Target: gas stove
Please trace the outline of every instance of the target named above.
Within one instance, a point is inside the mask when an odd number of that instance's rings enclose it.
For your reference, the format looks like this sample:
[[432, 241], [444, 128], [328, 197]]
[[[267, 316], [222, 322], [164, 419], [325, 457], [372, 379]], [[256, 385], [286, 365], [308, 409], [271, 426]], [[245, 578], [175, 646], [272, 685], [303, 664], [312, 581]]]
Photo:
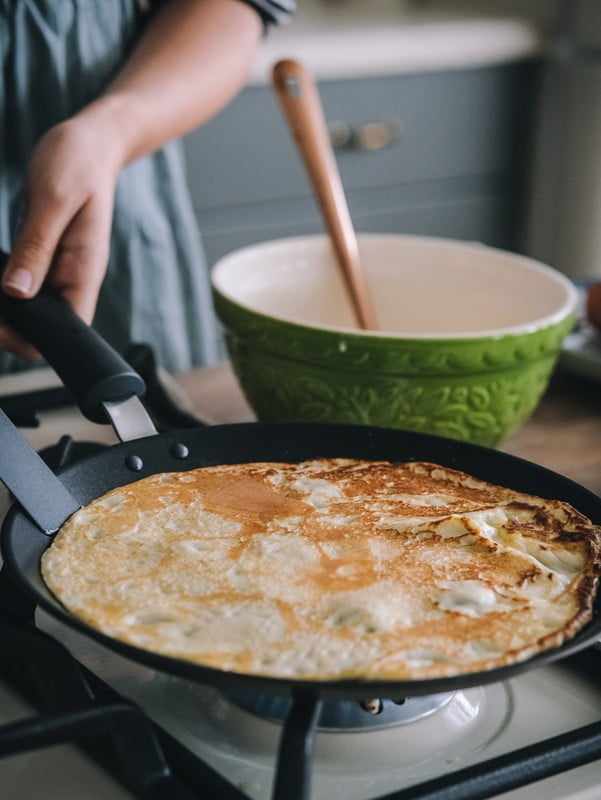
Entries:
[[[528, 671], [508, 681], [426, 697], [368, 698], [363, 701], [323, 702], [311, 695], [287, 698], [230, 692], [226, 695], [213, 688], [154, 671], [117, 654], [52, 618], [22, 595], [4, 568], [0, 574], [0, 775], [3, 796], [27, 800], [39, 798], [102, 800], [138, 797], [231, 800], [321, 800], [342, 797], [352, 800], [544, 800], [599, 800], [601, 792], [601, 650], [598, 644], [558, 663]], [[26, 412], [40, 418], [40, 427], [23, 430], [35, 447], [42, 449], [52, 466], [114, 442], [114, 435], [106, 428], [86, 422], [55, 385], [50, 386], [50, 409]], [[25, 405], [12, 385], [4, 393], [22, 413]], [[164, 391], [154, 391], [157, 417], [165, 416]], [[168, 421], [195, 423], [177, 408], [167, 413]], [[67, 430], [78, 438], [61, 436]]]

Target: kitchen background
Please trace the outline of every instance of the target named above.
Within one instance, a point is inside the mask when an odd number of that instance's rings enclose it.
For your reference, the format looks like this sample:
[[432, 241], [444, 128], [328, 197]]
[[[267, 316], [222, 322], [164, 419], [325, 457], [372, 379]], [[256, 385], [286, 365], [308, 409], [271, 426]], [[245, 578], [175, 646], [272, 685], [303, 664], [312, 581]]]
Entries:
[[[246, 90], [219, 117], [186, 138], [190, 185], [209, 260], [251, 242], [324, 230], [300, 161], [269, 85], [269, 68], [279, 57], [294, 56], [304, 61], [317, 76], [355, 226], [361, 231], [397, 231], [471, 239], [532, 254], [576, 277], [601, 278], [601, 153], [601, 0], [419, 0], [301, 0], [298, 15], [289, 27], [269, 33]], [[530, 671], [519, 679], [458, 693], [442, 713], [410, 725], [364, 733], [319, 733], [315, 766], [316, 798], [361, 798], [401, 791], [407, 785], [469, 768], [466, 790], [480, 790], [474, 773], [494, 781], [489, 759], [501, 759], [512, 768], [519, 750], [518, 773], [532, 776], [533, 766], [559, 763], [560, 774], [503, 792], [502, 800], [599, 800], [599, 762], [569, 760], [599, 738], [599, 649], [592, 647], [579, 659]], [[279, 728], [268, 720], [252, 718], [207, 687], [184, 683], [119, 658], [38, 611], [35, 624], [53, 638], [21, 642], [19, 626], [15, 629], [17, 677], [34, 678], [47, 699], [36, 711], [63, 711], [62, 696], [70, 712], [79, 686], [72, 683], [74, 662], [59, 660], [52, 642], [62, 640], [89, 670], [99, 712], [132, 701], [145, 710], [178, 781], [204, 798], [269, 798]], [[144, 738], [106, 715], [79, 730], [95, 760], [66, 743], [1, 759], [0, 796], [22, 800], [132, 800], [132, 792], [121, 783], [134, 772], [146, 791], [165, 780], [155, 797], [174, 797], [154, 758], [145, 758]], [[521, 454], [550, 466], [549, 442], [573, 479], [598, 477], [598, 409], [593, 392], [570, 383], [570, 404], [547, 406], [523, 442]], [[66, 432], [75, 437], [75, 455], [92, 442], [114, 440], [69, 409], [47, 407], [41, 414], [43, 425], [26, 431], [35, 447], [56, 443]], [[225, 421], [236, 418], [229, 393], [218, 393], [205, 374], [201, 382], [192, 374], [184, 387], [204, 398], [197, 410], [203, 418]], [[29, 719], [34, 710], [0, 677], [0, 725]], [[124, 755], [117, 771], [105, 771], [108, 737], [82, 734], [99, 731], [99, 719], [106, 719]], [[33, 389], [31, 372], [4, 387], [5, 395]], [[17, 394], [17, 411], [34, 416], [30, 406]], [[73, 443], [64, 437], [56, 450], [66, 456]], [[12, 639], [3, 639], [4, 654], [13, 654]], [[5, 607], [21, 612], [14, 598]], [[465, 796], [457, 783], [451, 796]], [[594, 362], [601, 378], [597, 349]]]
[[299, 158], [268, 83], [270, 67], [281, 56], [301, 59], [316, 76], [356, 230], [429, 234], [479, 241], [532, 255], [577, 278], [601, 276], [601, 150], [601, 0], [515, 0], [509, 3], [490, 0], [300, 0], [298, 13], [291, 25], [268, 34], [247, 87], [227, 110], [186, 138], [190, 185], [210, 264], [239, 246], [283, 236], [319, 232], [324, 229]]

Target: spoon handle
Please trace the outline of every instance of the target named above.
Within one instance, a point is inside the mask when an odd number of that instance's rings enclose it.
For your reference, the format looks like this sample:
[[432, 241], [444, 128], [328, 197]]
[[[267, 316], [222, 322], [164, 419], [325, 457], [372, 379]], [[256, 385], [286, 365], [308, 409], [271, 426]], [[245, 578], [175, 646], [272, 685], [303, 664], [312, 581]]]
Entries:
[[366, 329], [378, 329], [377, 321], [361, 265], [358, 246], [335, 157], [332, 149], [317, 90], [309, 73], [298, 61], [286, 59], [275, 64], [272, 73], [272, 83], [281, 107], [304, 163], [322, 212], [354, 311], [359, 327]]

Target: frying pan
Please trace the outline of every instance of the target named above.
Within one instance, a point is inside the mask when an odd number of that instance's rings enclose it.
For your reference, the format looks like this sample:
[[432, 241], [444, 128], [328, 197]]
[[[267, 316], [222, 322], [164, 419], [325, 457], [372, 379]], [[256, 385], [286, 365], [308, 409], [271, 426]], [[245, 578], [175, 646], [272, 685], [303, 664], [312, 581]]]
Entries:
[[569, 502], [597, 524], [601, 523], [601, 498], [563, 476], [519, 458], [476, 445], [425, 434], [357, 425], [294, 423], [250, 423], [210, 426], [156, 433], [139, 398], [144, 392], [144, 381], [99, 335], [82, 322], [58, 296], [45, 288], [32, 300], [17, 300], [0, 293], [0, 314], [30, 340], [53, 366], [89, 420], [108, 423], [110, 415], [122, 442], [52, 474], [6, 417], [0, 420], [0, 477], [18, 499], [9, 512], [2, 528], [2, 555], [14, 579], [37, 604], [64, 623], [83, 632], [125, 656], [159, 670], [225, 689], [284, 695], [308, 694], [325, 699], [363, 699], [369, 697], [398, 697], [439, 693], [505, 679], [525, 670], [559, 659], [591, 645], [601, 633], [601, 598], [597, 598], [592, 621], [571, 640], [518, 663], [493, 669], [434, 679], [387, 681], [349, 679], [326, 681], [304, 680], [237, 674], [154, 653], [104, 635], [72, 616], [47, 589], [40, 575], [40, 560], [52, 541], [52, 533], [78, 508], [108, 491], [157, 472], [186, 470], [211, 465], [265, 461], [295, 462], [316, 457], [344, 457], [373, 460], [434, 462], [524, 492]]

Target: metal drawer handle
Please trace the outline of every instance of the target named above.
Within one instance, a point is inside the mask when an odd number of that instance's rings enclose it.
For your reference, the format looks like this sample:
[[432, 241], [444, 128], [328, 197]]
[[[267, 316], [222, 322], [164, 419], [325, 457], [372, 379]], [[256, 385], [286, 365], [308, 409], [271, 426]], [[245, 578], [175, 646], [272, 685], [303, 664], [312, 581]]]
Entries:
[[402, 125], [399, 119], [381, 120], [367, 122], [354, 128], [341, 119], [328, 122], [328, 128], [332, 145], [337, 150], [380, 150], [393, 145], [399, 139], [402, 132]]

